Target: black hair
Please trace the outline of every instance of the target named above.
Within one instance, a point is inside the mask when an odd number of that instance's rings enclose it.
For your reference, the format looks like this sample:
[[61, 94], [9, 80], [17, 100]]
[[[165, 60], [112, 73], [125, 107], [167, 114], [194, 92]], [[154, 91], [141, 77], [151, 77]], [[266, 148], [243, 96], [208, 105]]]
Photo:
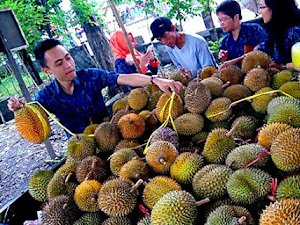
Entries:
[[60, 41], [56, 39], [50, 38], [52, 39], [47, 39], [42, 41], [38, 44], [34, 50], [34, 52], [36, 59], [42, 67], [46, 67], [47, 66], [45, 61], [45, 57], [44, 56], [46, 51], [58, 45], [62, 45]]
[[286, 33], [288, 29], [297, 25], [300, 25], [300, 10], [297, 6], [294, 0], [265, 0], [266, 6], [272, 10], [272, 16], [270, 22], [267, 23], [267, 30], [269, 34], [269, 41], [268, 46], [272, 49], [275, 43], [280, 55], [286, 56], [285, 50], [285, 43]]
[[221, 3], [221, 4], [217, 6], [216, 13], [217, 15], [220, 12], [225, 14], [229, 16], [230, 18], [234, 18], [234, 16], [238, 13], [240, 21], [242, 19], [241, 10], [239, 3], [234, 0], [226, 0]]

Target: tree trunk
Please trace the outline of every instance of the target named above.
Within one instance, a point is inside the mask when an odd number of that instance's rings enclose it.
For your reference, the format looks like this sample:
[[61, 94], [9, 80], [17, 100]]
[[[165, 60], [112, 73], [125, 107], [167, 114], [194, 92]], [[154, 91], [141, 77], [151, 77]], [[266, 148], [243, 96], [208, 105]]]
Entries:
[[26, 67], [29, 72], [30, 75], [37, 85], [41, 85], [43, 82], [39, 75], [39, 73], [36, 68], [35, 68], [33, 63], [30, 57], [25, 49], [24, 49], [20, 51], [21, 57]]
[[205, 9], [202, 13], [202, 15], [205, 25], [207, 29], [213, 29], [214, 34], [215, 38], [215, 42], [216, 41], [219, 39], [218, 36], [217, 31], [214, 25], [211, 14], [210, 5], [210, 0], [206, 0], [206, 4]]
[[[94, 54], [96, 60], [101, 69], [104, 69], [109, 71], [113, 71], [114, 69], [114, 58], [108, 41], [103, 31], [99, 25], [92, 25], [89, 23], [83, 23], [83, 28], [86, 33], [87, 39], [90, 46]], [[93, 23], [94, 21], [94, 24], [98, 24], [97, 20], [96, 20], [95, 16], [91, 15], [90, 18]]]

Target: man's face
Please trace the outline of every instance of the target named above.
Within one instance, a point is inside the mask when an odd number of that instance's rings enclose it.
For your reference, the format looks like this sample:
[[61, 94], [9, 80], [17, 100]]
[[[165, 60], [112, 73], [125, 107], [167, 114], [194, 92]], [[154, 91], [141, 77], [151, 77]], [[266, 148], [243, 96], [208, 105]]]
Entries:
[[220, 25], [224, 33], [225, 32], [229, 32], [234, 30], [235, 28], [234, 18], [232, 18], [229, 16], [221, 12], [220, 11], [217, 15], [219, 20]]
[[43, 71], [48, 74], [53, 74], [57, 80], [64, 82], [68, 81], [72, 81], [75, 77], [76, 73], [75, 68], [75, 63], [73, 59], [66, 49], [62, 46], [58, 45], [50, 49], [45, 52], [45, 59], [46, 67], [43, 68]]
[[162, 37], [157, 37], [157, 41], [158, 39], [163, 45], [167, 45], [169, 47], [174, 48], [176, 44], [176, 36], [175, 32], [171, 31], [166, 31]]

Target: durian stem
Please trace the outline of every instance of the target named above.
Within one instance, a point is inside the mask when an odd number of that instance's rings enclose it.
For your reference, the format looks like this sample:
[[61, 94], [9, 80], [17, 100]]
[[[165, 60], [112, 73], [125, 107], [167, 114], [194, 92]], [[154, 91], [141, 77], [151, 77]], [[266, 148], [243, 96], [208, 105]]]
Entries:
[[197, 148], [194, 152], [194, 154], [199, 154], [200, 152], [199, 148], [198, 150]]
[[67, 207], [68, 206], [67, 203], [65, 203], [62, 208], [63, 208], [64, 211]]
[[239, 119], [236, 123], [231, 129], [230, 131], [226, 133], [226, 137], [228, 137], [228, 138], [232, 136], [232, 135], [238, 127], [241, 122], [241, 119]]
[[70, 178], [71, 178], [72, 174], [73, 173], [69, 173], [66, 178], [65, 181], [65, 183], [68, 183]]
[[168, 136], [171, 137], [172, 136], [177, 134], [175, 133], [177, 132], [173, 131], [169, 133]]
[[130, 193], [134, 192], [144, 181], [141, 179], [139, 179], [135, 185], [133, 185], [130, 191]]
[[197, 83], [199, 83], [199, 78], [201, 74], [200, 75], [200, 71], [197, 71]]
[[160, 163], [165, 164], [166, 164], [166, 162], [164, 158], [160, 158], [159, 161]]
[[242, 224], [247, 220], [246, 216], [242, 216], [238, 221], [238, 224]]
[[95, 170], [96, 165], [97, 161], [97, 159], [93, 159], [91, 168], [93, 169], [91, 170]]
[[223, 89], [227, 88], [230, 84], [230, 81], [228, 81], [220, 87]]
[[93, 171], [89, 171], [89, 172], [86, 176], [84, 180], [85, 181], [89, 180], [90, 176], [92, 172]]
[[209, 202], [210, 202], [210, 199], [208, 198], [206, 198], [202, 200], [196, 202], [196, 206], [200, 206]]

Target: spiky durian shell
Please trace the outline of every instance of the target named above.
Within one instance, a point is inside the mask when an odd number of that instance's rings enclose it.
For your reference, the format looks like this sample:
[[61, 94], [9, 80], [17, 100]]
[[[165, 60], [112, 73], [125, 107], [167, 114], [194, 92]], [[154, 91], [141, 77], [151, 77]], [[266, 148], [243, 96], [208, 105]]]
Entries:
[[134, 113], [130, 113], [121, 117], [118, 123], [118, 127], [121, 133], [124, 138], [137, 138], [141, 136], [142, 136], [145, 131], [145, 120], [139, 115]]
[[138, 191], [136, 190], [131, 191], [133, 184], [130, 180], [121, 178], [115, 178], [117, 179], [110, 180], [104, 183], [101, 188], [98, 195], [98, 205], [102, 211], [110, 216], [123, 216], [127, 215], [132, 212], [136, 205], [137, 201]]
[[300, 83], [297, 81], [289, 81], [291, 82], [287, 82], [283, 84], [280, 88], [280, 90], [294, 97], [295, 98], [300, 99]]
[[91, 212], [95, 212], [99, 210], [99, 208], [97, 202], [98, 193], [102, 185], [101, 183], [95, 180], [87, 180], [82, 182], [77, 186], [75, 190], [74, 197], [75, 202], [79, 208], [83, 211]]
[[230, 197], [235, 203], [240, 204], [246, 205], [248, 204], [252, 204], [264, 198], [270, 192], [270, 188], [271, 176], [265, 172], [259, 169], [251, 168], [243, 168], [245, 169], [240, 169], [234, 172], [230, 177], [226, 185], [227, 187], [227, 191]]
[[156, 128], [157, 122], [157, 118], [155, 114], [155, 112], [151, 112], [148, 110], [144, 110], [139, 113], [139, 114], [145, 121], [145, 123], [147, 131], [152, 131]]
[[255, 92], [262, 88], [271, 86], [270, 85], [270, 76], [267, 71], [261, 68], [255, 68], [247, 72], [247, 73], [244, 79], [244, 85], [248, 87], [250, 90]]
[[247, 97], [251, 95], [251, 90], [249, 88], [242, 84], [234, 84], [236, 85], [232, 85], [226, 88], [223, 93], [223, 96], [228, 98], [232, 101], [236, 101], [243, 98]]
[[102, 224], [103, 220], [103, 219], [100, 213], [96, 212], [94, 213], [87, 213], [83, 214], [78, 220], [77, 219], [73, 225], [93, 225]]
[[100, 124], [92, 124], [88, 126], [84, 129], [83, 134], [88, 134], [86, 135], [93, 134], [94, 134], [96, 129], [99, 125]]
[[126, 110], [128, 106], [128, 98], [126, 97], [119, 99], [113, 103], [112, 110], [113, 114], [114, 114], [120, 110]]
[[186, 113], [182, 115], [175, 119], [174, 123], [178, 133], [182, 135], [193, 135], [200, 131], [201, 131], [204, 126], [204, 120], [202, 116], [198, 114], [192, 113]]
[[293, 176], [285, 178], [282, 182], [280, 182], [277, 188], [276, 193], [276, 198], [279, 202], [282, 199], [287, 198], [291, 198], [300, 199], [300, 177], [299, 175], [297, 176]]
[[184, 98], [185, 106], [189, 112], [194, 113], [200, 113], [204, 112], [207, 108], [211, 100], [211, 94], [209, 88], [204, 85], [205, 84], [194, 82], [190, 82], [185, 91], [185, 96]]
[[171, 167], [170, 170], [171, 177], [180, 183], [187, 184], [191, 184], [194, 176], [197, 172], [203, 165], [204, 161], [202, 156], [196, 153], [186, 152], [179, 155], [174, 162]]
[[102, 224], [103, 225], [132, 225], [132, 224], [129, 218], [124, 216], [120, 217], [122, 216], [118, 216], [116, 217], [111, 217], [105, 220]]
[[280, 170], [287, 171], [294, 171], [299, 170], [300, 166], [300, 128], [293, 128], [285, 131], [278, 135], [275, 139], [271, 146], [271, 156], [274, 163]]
[[79, 183], [87, 179], [88, 180], [96, 180], [100, 182], [103, 181], [104, 177], [106, 176], [108, 172], [106, 166], [106, 162], [102, 159], [96, 156], [88, 156], [88, 157], [84, 159], [77, 165], [76, 172], [76, 176], [77, 180]]
[[260, 66], [265, 69], [268, 69], [271, 61], [268, 55], [262, 51], [256, 50], [255, 51], [249, 52], [243, 60], [242, 63], [242, 69], [247, 72], [256, 67]]
[[266, 88], [262, 88], [255, 93], [256, 94], [264, 94], [260, 96], [258, 96], [252, 99], [252, 103], [251, 104], [253, 108], [256, 112], [262, 113], [266, 113], [267, 111], [267, 107], [269, 102], [277, 96], [277, 93], [265, 94], [262, 93], [273, 91], [273, 89], [269, 87], [264, 87]]
[[204, 156], [205, 160], [209, 162], [210, 163], [223, 163], [225, 160], [230, 151], [234, 150], [235, 144], [234, 139], [232, 136], [228, 137], [226, 136], [227, 130], [223, 128], [216, 128], [210, 132], [207, 138], [202, 155]]
[[28, 187], [30, 195], [35, 199], [38, 201], [42, 202], [46, 202], [48, 200], [47, 193], [47, 186], [49, 182], [52, 178], [54, 174], [53, 171], [41, 170], [39, 171], [37, 171], [30, 179], [28, 183]]
[[163, 93], [162, 91], [155, 91], [157, 92], [153, 92], [149, 97], [148, 105], [147, 106], [147, 110], [148, 108], [151, 112], [154, 108], [155, 109], [157, 103], [159, 99]]
[[262, 213], [260, 216], [259, 224], [262, 225], [268, 225], [273, 224], [280, 225], [284, 225], [288, 224], [292, 225], [300, 224], [300, 199], [283, 199], [280, 201], [276, 201], [275, 203], [271, 203]]
[[292, 76], [292, 73], [288, 70], [285, 70], [281, 71], [274, 75], [273, 80], [272, 87], [275, 89], [279, 89], [284, 83], [289, 82]]
[[139, 110], [143, 108], [147, 105], [148, 101], [148, 96], [149, 98], [147, 91], [143, 88], [136, 88], [131, 90], [129, 95], [128, 98], [128, 103], [131, 108], [135, 110]]
[[252, 116], [238, 116], [233, 122], [231, 126], [231, 129], [239, 120], [240, 122], [233, 134], [236, 137], [240, 137], [245, 139], [254, 137], [256, 133], [256, 129], [258, 126], [258, 119]]
[[283, 123], [274, 122], [274, 123], [267, 124], [263, 126], [258, 135], [258, 143], [262, 146], [268, 149], [269, 149], [277, 136], [281, 133], [287, 130], [292, 128], [290, 125]]
[[210, 77], [214, 74], [218, 72], [218, 69], [212, 66], [204, 66], [206, 67], [202, 68], [201, 75], [201, 79], [203, 80]]
[[194, 197], [189, 193], [185, 191], [171, 191], [162, 196], [159, 200], [154, 206], [151, 215], [151, 221], [152, 225], [167, 224], [177, 225], [190, 224], [194, 224], [197, 216], [197, 212], [196, 203]]
[[236, 66], [231, 65], [224, 68], [220, 71], [219, 77], [225, 84], [228, 80], [229, 81], [231, 85], [238, 84], [242, 80], [243, 76], [242, 71]]
[[146, 154], [146, 160], [149, 166], [157, 173], [164, 174], [168, 172], [170, 168], [170, 167], [173, 163], [178, 155], [178, 151], [177, 150], [173, 144], [167, 141], [157, 141], [150, 145], [150, 146]]
[[121, 167], [119, 175], [120, 177], [133, 180], [134, 181], [136, 181], [140, 179], [146, 180], [149, 176], [149, 171], [148, 167], [146, 163], [139, 159], [131, 159], [131, 160], [127, 162]]
[[60, 195], [65, 195], [69, 196], [73, 195], [74, 191], [76, 187], [76, 183], [71, 181], [68, 181], [67, 179], [70, 175], [66, 173], [63, 173], [59, 174], [55, 174], [49, 182], [47, 187], [47, 191], [48, 199], [51, 199], [56, 197]]
[[131, 111], [120, 109], [122, 110], [117, 111], [113, 116], [110, 122], [111, 122], [116, 128], [118, 124], [118, 122], [122, 116], [126, 115], [127, 114], [131, 113]]
[[[221, 97], [213, 100], [208, 107], [205, 113], [205, 115], [209, 120], [213, 122], [227, 120], [232, 114], [232, 109], [230, 108], [229, 107], [231, 103], [231, 101], [229, 98], [225, 97]], [[223, 113], [220, 113], [221, 112]], [[221, 114], [218, 114], [219, 113]]]
[[[170, 104], [170, 100], [167, 104], [169, 97], [165, 92], [164, 94], [162, 94], [157, 103], [156, 108], [156, 115], [158, 119], [160, 122], [164, 122], [168, 116]], [[171, 110], [171, 115], [173, 119], [177, 118], [179, 116], [183, 113], [183, 104], [181, 99], [177, 94], [174, 98], [173, 104]], [[164, 112], [162, 113], [163, 108], [164, 110]], [[159, 114], [163, 114], [161, 118], [161, 115]], [[166, 106], [166, 107], [163, 106], [167, 105]]]
[[135, 151], [127, 148], [128, 149], [121, 149], [114, 153], [110, 156], [110, 168], [112, 173], [117, 176], [119, 175], [121, 168], [123, 165], [134, 157], [138, 157]]
[[208, 197], [211, 200], [215, 200], [220, 198], [226, 194], [226, 184], [229, 179], [229, 178], [233, 172], [230, 168], [224, 165], [212, 164], [211, 164], [204, 167], [197, 172], [194, 177], [192, 182], [193, 190], [196, 196], [201, 197], [199, 198], [204, 198]]
[[296, 104], [300, 105], [300, 101], [299, 100], [295, 98], [291, 98], [286, 96], [280, 96], [275, 98], [270, 101], [267, 107], [267, 113], [270, 114], [271, 114], [278, 105], [288, 103]]
[[[252, 143], [250, 144], [242, 145], [232, 150], [228, 155], [226, 159], [226, 165], [235, 170], [237, 169], [241, 169], [242, 168], [255, 159], [263, 153], [264, 147], [258, 144]], [[269, 160], [269, 157], [266, 153], [262, 158], [250, 166], [253, 167], [261, 168], [263, 167], [267, 164]]]
[[98, 145], [100, 152], [107, 152], [113, 150], [116, 146], [119, 141], [119, 136], [117, 127], [112, 124], [108, 122], [102, 122], [97, 128], [95, 132], [95, 139]]
[[176, 148], [177, 150], [179, 147], [179, 141], [178, 137], [176, 133], [172, 128], [168, 127], [163, 127], [165, 128], [160, 128], [156, 130], [155, 131], [150, 141], [150, 144], [152, 144], [157, 141], [167, 141], [173, 144]]
[[120, 141], [117, 145], [114, 151], [115, 152], [119, 151], [120, 149], [127, 148], [134, 150], [138, 155], [143, 155], [143, 149], [140, 145], [137, 140], [133, 139], [124, 139]]
[[76, 161], [80, 161], [88, 156], [95, 154], [96, 146], [94, 139], [94, 138], [87, 136], [89, 135], [83, 134], [78, 134], [76, 135], [71, 137], [68, 143], [68, 150], [67, 148], [68, 154], [67, 159]]
[[190, 80], [190, 76], [182, 71], [178, 70], [177, 70], [173, 72], [172, 72], [169, 77], [170, 79], [181, 82], [185, 87], [189, 82]]
[[269, 115], [267, 123], [270, 124], [270, 123], [279, 122], [288, 124], [294, 127], [300, 127], [300, 105], [288, 103], [284, 104], [281, 104], [277, 106], [274, 110], [272, 114]]
[[76, 169], [78, 162], [73, 160], [66, 160], [66, 163], [59, 168], [55, 173], [55, 175], [57, 175], [63, 173], [69, 173], [74, 174], [76, 173]]
[[144, 187], [143, 196], [143, 200], [146, 206], [152, 209], [156, 202], [165, 194], [171, 191], [177, 190], [181, 190], [181, 188], [179, 184], [174, 180], [168, 177], [164, 176], [157, 176], [153, 178], [152, 178], [149, 183], [148, 182], [145, 188]]
[[145, 216], [142, 220], [141, 220], [136, 224], [138, 225], [151, 225], [151, 219], [150, 215]]
[[220, 79], [216, 77], [210, 77], [201, 81], [201, 83], [202, 83], [208, 87], [211, 93], [211, 96], [214, 98], [223, 96], [222, 95], [224, 90], [223, 85], [224, 85], [221, 79]]

